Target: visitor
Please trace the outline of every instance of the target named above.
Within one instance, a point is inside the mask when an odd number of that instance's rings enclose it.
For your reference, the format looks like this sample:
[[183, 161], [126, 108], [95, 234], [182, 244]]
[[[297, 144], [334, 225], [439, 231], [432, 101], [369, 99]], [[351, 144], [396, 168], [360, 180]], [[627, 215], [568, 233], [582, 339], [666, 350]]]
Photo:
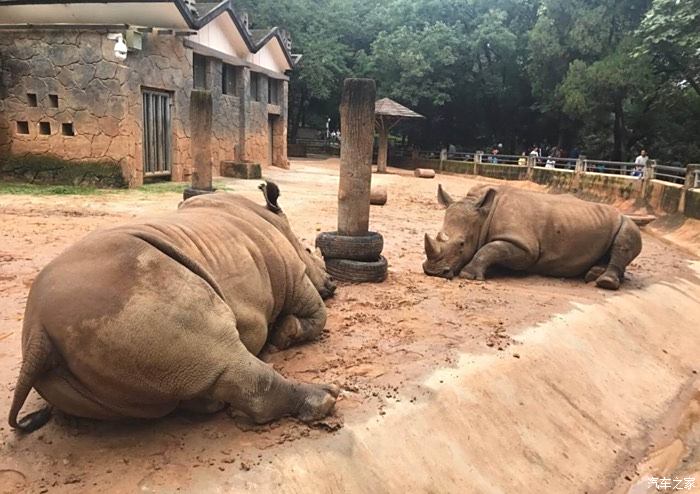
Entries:
[[556, 161], [555, 161], [554, 157], [550, 154], [547, 159], [545, 166], [545, 168], [551, 168], [551, 169], [555, 168]]
[[638, 177], [642, 177], [648, 161], [648, 157], [646, 152], [643, 148], [638, 155], [635, 160], [635, 164], [634, 168], [631, 173], [631, 176]]
[[499, 152], [499, 149], [496, 147], [495, 146], [492, 150], [491, 155], [489, 160], [491, 164], [498, 164], [498, 160], [497, 156]]

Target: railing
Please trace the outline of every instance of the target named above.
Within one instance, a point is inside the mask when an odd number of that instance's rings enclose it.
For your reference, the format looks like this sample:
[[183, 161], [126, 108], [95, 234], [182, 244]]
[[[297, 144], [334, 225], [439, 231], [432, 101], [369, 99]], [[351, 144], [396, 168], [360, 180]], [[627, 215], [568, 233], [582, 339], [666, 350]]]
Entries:
[[586, 159], [582, 159], [583, 165], [583, 171], [590, 172], [611, 174], [640, 177], [644, 174], [644, 167], [642, 166], [637, 167], [633, 162], [622, 162]]
[[[600, 173], [627, 176], [631, 178], [643, 178], [649, 171], [648, 167], [637, 165], [633, 162], [624, 162], [590, 159], [582, 156], [578, 159], [570, 158], [497, 154], [493, 155], [480, 152], [441, 152], [437, 150], [418, 151], [418, 157], [424, 159], [478, 162], [483, 164], [522, 165], [529, 164], [534, 167], [585, 172], [586, 173]], [[685, 183], [688, 168], [656, 164], [651, 164], [651, 178], [671, 183], [681, 184]], [[694, 188], [700, 188], [700, 173], [695, 170]]]
[[540, 168], [558, 169], [571, 170], [575, 170], [577, 165], [577, 159], [571, 158], [549, 157], [542, 157], [536, 156], [531, 158], [534, 162], [534, 166]]
[[694, 172], [694, 177], [692, 183], [691, 188], [700, 188], [700, 169], [696, 169]]
[[[687, 172], [685, 167], [681, 167], [662, 165], [652, 164], [653, 176], [655, 179], [678, 184], [684, 184], [686, 179]], [[695, 173], [696, 175], [695, 180], [697, 184], [697, 169]]]

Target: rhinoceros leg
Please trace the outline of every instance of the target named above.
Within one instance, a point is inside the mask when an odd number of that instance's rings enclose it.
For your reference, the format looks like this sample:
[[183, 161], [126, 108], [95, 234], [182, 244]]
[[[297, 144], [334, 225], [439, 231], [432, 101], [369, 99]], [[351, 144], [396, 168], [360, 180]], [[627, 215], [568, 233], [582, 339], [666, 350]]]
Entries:
[[303, 421], [317, 420], [329, 414], [334, 406], [339, 390], [336, 386], [301, 383], [287, 379], [275, 371], [271, 366], [264, 363], [247, 351], [241, 343], [225, 370], [211, 389], [208, 394], [211, 399], [227, 402], [235, 409], [243, 412], [257, 423], [266, 423], [285, 416], [294, 416]]
[[622, 281], [626, 267], [641, 252], [642, 244], [639, 229], [633, 221], [627, 217], [623, 217], [621, 226], [614, 240], [610, 249], [610, 261], [605, 271], [596, 281], [596, 285], [602, 288], [614, 290], [618, 289]]
[[226, 406], [225, 402], [202, 398], [195, 398], [190, 400], [180, 401], [179, 408], [195, 413], [202, 414], [212, 414], [223, 410]]
[[313, 340], [321, 334], [326, 322], [326, 309], [320, 294], [306, 275], [301, 285], [295, 292], [294, 302], [287, 311], [287, 315], [280, 317], [274, 326], [273, 333], [270, 338], [270, 343], [278, 349], [284, 349], [293, 345]]
[[588, 283], [597, 280], [606, 270], [608, 266], [602, 265], [595, 265], [589, 269], [589, 270], [586, 274], [584, 279], [586, 283]]
[[497, 240], [486, 244], [478, 251], [472, 259], [462, 271], [465, 277], [469, 279], [484, 280], [485, 274], [488, 268], [494, 265], [498, 265], [515, 270], [525, 270], [535, 262], [535, 256], [529, 252], [509, 242], [501, 240]]

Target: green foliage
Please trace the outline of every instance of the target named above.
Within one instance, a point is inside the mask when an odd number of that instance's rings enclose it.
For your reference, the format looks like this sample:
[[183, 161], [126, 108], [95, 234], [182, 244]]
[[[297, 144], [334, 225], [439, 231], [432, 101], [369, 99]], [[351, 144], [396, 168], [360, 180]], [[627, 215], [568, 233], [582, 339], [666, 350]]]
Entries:
[[119, 163], [94, 161], [84, 162], [74, 162], [65, 160], [52, 155], [28, 155], [8, 155], [0, 157], [0, 180], [38, 184], [45, 184], [98, 187], [107, 188], [120, 188], [126, 186]]
[[355, 76], [376, 78], [379, 96], [389, 96], [428, 117], [403, 128], [412, 143], [432, 148], [452, 142], [473, 149], [503, 142], [507, 151], [519, 153], [532, 144], [581, 148], [587, 155], [616, 159], [632, 159], [640, 147], [646, 147], [654, 158], [700, 162], [697, 130], [700, 118], [700, 0], [420, 0], [240, 0], [238, 9], [250, 11], [255, 27], [284, 26], [292, 33], [295, 51], [303, 54], [302, 64], [294, 70], [290, 86], [290, 135], [293, 139], [300, 124], [323, 128], [329, 116], [332, 128], [338, 127], [338, 107], [343, 78]]
[[0, 195], [6, 194], [11, 195], [95, 195], [103, 193], [103, 189], [98, 189], [94, 187], [63, 185], [46, 185], [22, 183], [16, 183], [0, 182]]
[[636, 55], [645, 54], [650, 56], [656, 69], [669, 75], [678, 86], [690, 85], [700, 96], [700, 0], [654, 0], [637, 31], [643, 41]]

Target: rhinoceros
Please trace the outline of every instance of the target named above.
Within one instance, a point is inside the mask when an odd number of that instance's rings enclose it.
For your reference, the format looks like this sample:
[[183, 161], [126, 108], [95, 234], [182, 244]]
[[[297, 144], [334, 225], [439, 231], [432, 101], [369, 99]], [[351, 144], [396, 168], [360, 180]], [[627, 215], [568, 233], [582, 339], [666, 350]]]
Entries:
[[483, 280], [489, 267], [499, 265], [506, 268], [559, 277], [575, 277], [585, 274], [586, 282], [595, 281], [598, 287], [615, 290], [619, 288], [627, 266], [640, 253], [642, 245], [639, 228], [630, 218], [621, 214], [612, 206], [587, 202], [569, 195], [555, 195], [501, 186], [482, 185], [472, 188], [464, 199], [456, 201], [439, 185], [438, 190], [438, 201], [447, 208], [442, 228], [435, 239], [426, 234], [424, 239], [426, 258], [423, 267], [426, 274], [450, 279], [459, 274], [469, 279]]
[[[70, 415], [97, 419], [156, 418], [181, 408], [210, 414], [229, 406], [261, 424], [288, 415], [310, 422], [330, 414], [340, 390], [334, 385], [300, 383], [285, 378], [256, 357], [267, 342], [281, 349], [319, 336], [327, 319], [322, 297], [330, 296], [335, 288], [320, 259], [301, 245], [276, 201], [278, 190], [273, 184], [261, 187], [266, 194], [267, 208], [236, 194], [222, 193], [197, 196], [183, 202], [176, 212], [155, 220], [94, 232], [67, 249], [41, 271], [32, 285], [26, 307], [22, 338], [23, 360], [9, 416], [10, 426], [29, 433], [47, 423], [53, 406]], [[17, 421], [17, 416], [33, 386], [50, 405]]]

